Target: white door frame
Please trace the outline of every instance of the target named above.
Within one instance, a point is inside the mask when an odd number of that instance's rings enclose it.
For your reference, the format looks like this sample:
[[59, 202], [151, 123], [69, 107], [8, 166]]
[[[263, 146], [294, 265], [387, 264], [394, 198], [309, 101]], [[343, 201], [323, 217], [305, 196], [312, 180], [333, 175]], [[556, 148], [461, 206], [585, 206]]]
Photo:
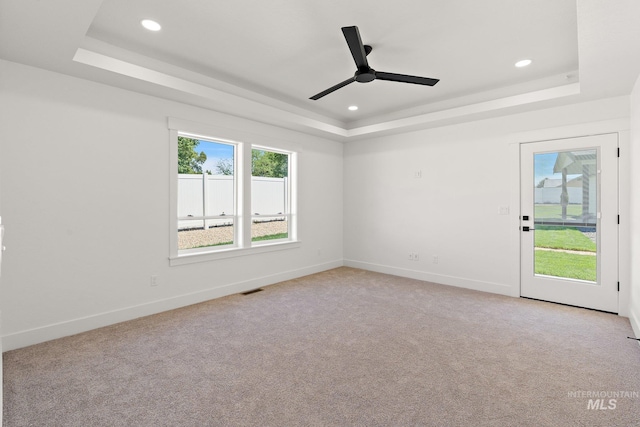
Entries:
[[628, 155], [630, 146], [630, 122], [628, 118], [607, 120], [568, 126], [513, 133], [506, 136], [507, 140], [509, 165], [508, 171], [509, 183], [509, 200], [510, 214], [508, 223], [509, 235], [508, 273], [510, 289], [509, 295], [513, 297], [520, 297], [520, 250], [521, 246], [520, 216], [520, 144], [548, 140], [559, 139], [608, 133], [618, 133], [621, 153], [619, 161], [619, 210], [621, 218], [619, 228], [619, 272], [620, 286], [618, 315], [629, 317], [631, 255], [630, 254], [630, 159]]
[[597, 191], [597, 206], [593, 207], [593, 215], [597, 215], [598, 240], [597, 245], [597, 276], [596, 283], [580, 280], [534, 274], [534, 258], [537, 253], [534, 249], [534, 232], [521, 231], [521, 296], [617, 313], [619, 309], [618, 274], [619, 265], [618, 260], [618, 226], [617, 222], [619, 193], [618, 186], [618, 133], [603, 134], [579, 137], [565, 138], [521, 144], [521, 214], [529, 216], [529, 220], [522, 219], [522, 228], [528, 227], [534, 231], [534, 199], [533, 190], [536, 184], [533, 179], [534, 168], [533, 161], [535, 153], [593, 150], [597, 152], [597, 163], [593, 170], [596, 181], [592, 184]]

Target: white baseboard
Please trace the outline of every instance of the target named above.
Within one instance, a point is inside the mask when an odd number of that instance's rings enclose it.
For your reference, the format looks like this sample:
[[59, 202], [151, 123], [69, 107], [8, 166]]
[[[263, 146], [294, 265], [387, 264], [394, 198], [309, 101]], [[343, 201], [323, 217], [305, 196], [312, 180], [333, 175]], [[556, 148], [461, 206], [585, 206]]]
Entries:
[[214, 299], [270, 285], [343, 266], [342, 260], [333, 261], [240, 282], [234, 283], [219, 287], [182, 295], [94, 315], [62, 322], [6, 335], [2, 339], [2, 351], [8, 351], [24, 347], [114, 324]]
[[474, 280], [457, 277], [401, 268], [390, 266], [345, 259], [344, 266], [367, 270], [404, 277], [435, 283], [464, 288], [474, 290], [510, 296], [514, 296], [514, 289], [510, 286], [502, 284]]
[[[345, 259], [337, 260], [236, 283], [139, 305], [40, 327], [15, 333], [2, 337], [1, 347], [4, 352], [51, 340], [84, 332], [94, 329], [198, 303], [266, 286], [343, 266], [356, 268], [468, 289], [510, 296], [517, 295], [513, 288], [507, 285], [401, 268], [385, 265]], [[628, 315], [635, 337], [640, 337], [640, 319], [636, 313], [632, 311]]]

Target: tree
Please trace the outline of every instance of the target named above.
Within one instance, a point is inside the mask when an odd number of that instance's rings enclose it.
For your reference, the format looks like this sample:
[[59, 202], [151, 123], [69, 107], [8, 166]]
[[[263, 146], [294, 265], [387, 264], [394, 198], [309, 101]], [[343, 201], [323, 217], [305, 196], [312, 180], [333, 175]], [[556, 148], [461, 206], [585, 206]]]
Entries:
[[225, 175], [233, 175], [234, 171], [234, 167], [232, 159], [221, 159], [217, 162], [216, 166], [216, 170], [218, 174]]
[[[252, 152], [252, 176], [282, 178], [288, 176], [288, 155], [286, 154], [254, 149]], [[216, 167], [216, 173], [223, 175], [234, 175], [234, 165], [232, 159], [223, 158], [218, 160]]]
[[[204, 152], [197, 153], [196, 148], [199, 144], [199, 141], [195, 139], [178, 136], [178, 173], [187, 174], [203, 174], [202, 166], [208, 158]], [[208, 170], [207, 173], [212, 174]]]
[[288, 176], [288, 155], [286, 154], [260, 150], [252, 150], [252, 176], [269, 177], [282, 178]]

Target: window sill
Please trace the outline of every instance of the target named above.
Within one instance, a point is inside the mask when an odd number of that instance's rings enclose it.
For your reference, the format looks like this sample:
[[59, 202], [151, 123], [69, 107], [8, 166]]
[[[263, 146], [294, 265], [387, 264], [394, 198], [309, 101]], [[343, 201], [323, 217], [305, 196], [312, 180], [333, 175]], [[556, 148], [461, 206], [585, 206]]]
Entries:
[[212, 261], [230, 258], [246, 256], [277, 251], [298, 248], [301, 246], [301, 241], [288, 241], [284, 242], [262, 244], [248, 248], [232, 248], [212, 251], [187, 254], [169, 257], [169, 262], [170, 266], [176, 266], [202, 262]]

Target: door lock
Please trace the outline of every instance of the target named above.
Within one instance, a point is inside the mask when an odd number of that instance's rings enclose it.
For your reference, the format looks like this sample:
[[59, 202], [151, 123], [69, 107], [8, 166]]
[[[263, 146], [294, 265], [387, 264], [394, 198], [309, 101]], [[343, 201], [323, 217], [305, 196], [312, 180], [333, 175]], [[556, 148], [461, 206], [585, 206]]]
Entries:
[[536, 229], [531, 228], [528, 226], [523, 226], [522, 229], [522, 231], [529, 232], [529, 231], [533, 231]]

